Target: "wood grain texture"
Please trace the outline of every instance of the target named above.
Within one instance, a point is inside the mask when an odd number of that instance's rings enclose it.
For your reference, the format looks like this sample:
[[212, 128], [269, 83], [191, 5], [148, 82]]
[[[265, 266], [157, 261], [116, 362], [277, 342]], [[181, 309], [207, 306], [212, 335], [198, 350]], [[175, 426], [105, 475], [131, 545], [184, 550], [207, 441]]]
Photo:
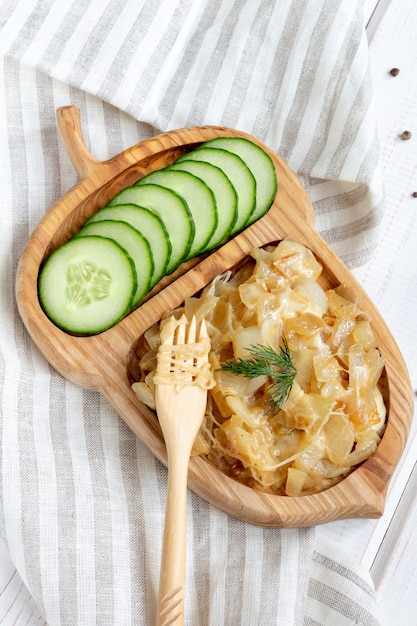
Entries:
[[[72, 162], [81, 179], [45, 216], [34, 231], [23, 252], [17, 272], [16, 295], [20, 314], [32, 338], [49, 363], [67, 379], [80, 386], [101, 391], [132, 430], [162, 463], [167, 463], [164, 440], [155, 414], [140, 403], [131, 389], [138, 342], [145, 331], [167, 311], [181, 304], [185, 297], [195, 294], [217, 275], [241, 262], [253, 248], [288, 237], [296, 239], [311, 249], [323, 266], [323, 280], [329, 288], [346, 282], [356, 290], [361, 307], [370, 314], [374, 333], [386, 363], [387, 429], [375, 454], [340, 483], [324, 492], [299, 498], [275, 496], [251, 489], [224, 475], [203, 458], [192, 457], [189, 467], [189, 487], [212, 504], [235, 517], [251, 523], [274, 527], [303, 527], [353, 517], [379, 517], [383, 512], [387, 486], [402, 453], [409, 430], [412, 413], [412, 395], [408, 372], [394, 339], [375, 306], [346, 267], [314, 229], [314, 214], [309, 198], [295, 175], [277, 155], [256, 139], [238, 131], [221, 127], [191, 127], [162, 134], [141, 143], [104, 162], [96, 161], [89, 153], [83, 143], [78, 108], [70, 106], [57, 111], [58, 124]], [[210, 255], [182, 265], [174, 274], [160, 282], [141, 305], [113, 328], [99, 335], [88, 337], [71, 336], [57, 328], [43, 313], [37, 297], [37, 280], [39, 269], [48, 254], [74, 234], [86, 219], [105, 204], [119, 191], [148, 173], [172, 163], [179, 155], [216, 136], [244, 136], [261, 145], [273, 159], [278, 177], [278, 193], [268, 213], [260, 220]]]

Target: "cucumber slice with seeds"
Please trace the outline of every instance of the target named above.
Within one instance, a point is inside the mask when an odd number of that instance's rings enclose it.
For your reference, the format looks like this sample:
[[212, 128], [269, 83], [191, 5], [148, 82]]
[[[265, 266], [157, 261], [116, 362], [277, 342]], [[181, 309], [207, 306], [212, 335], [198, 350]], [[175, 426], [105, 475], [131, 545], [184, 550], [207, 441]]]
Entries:
[[153, 184], [143, 184], [139, 186], [133, 186], [120, 191], [106, 206], [112, 206], [130, 203], [147, 208], [156, 214], [164, 224], [169, 235], [171, 246], [171, 255], [166, 270], [167, 274], [172, 273], [178, 265], [188, 257], [195, 230], [194, 224], [190, 211], [182, 198], [172, 190]]
[[217, 226], [211, 238], [206, 246], [206, 252], [225, 242], [231, 231], [237, 219], [237, 195], [235, 190], [230, 181], [221, 169], [209, 163], [189, 160], [189, 161], [176, 162], [168, 169], [187, 171], [203, 180], [214, 193], [217, 209]]
[[154, 271], [151, 280], [150, 289], [165, 275], [171, 252], [171, 244], [167, 230], [161, 219], [153, 212], [148, 209], [132, 204], [121, 204], [103, 208], [96, 213], [85, 222], [84, 226], [101, 221], [112, 220], [126, 222], [142, 234], [149, 243], [154, 263]]
[[41, 270], [38, 281], [38, 291], [40, 304], [52, 322], [65, 331], [79, 335], [90, 335], [99, 333], [113, 326], [129, 312], [136, 289], [137, 281], [134, 263], [124, 249], [113, 240], [95, 236], [71, 239], [53, 252], [49, 257]]
[[187, 160], [193, 160], [207, 162], [219, 167], [226, 175], [232, 184], [237, 194], [237, 220], [230, 234], [235, 234], [243, 229], [248, 221], [250, 216], [254, 210], [256, 197], [256, 184], [255, 179], [249, 168], [239, 156], [223, 149], [198, 147], [194, 150], [180, 157], [176, 162], [181, 162]]
[[210, 251], [264, 215], [271, 205], [277, 190], [276, 172], [272, 159], [259, 145], [241, 137], [218, 137], [203, 144], [181, 157], [172, 165], [147, 175], [134, 185], [123, 190], [86, 222], [82, 229], [69, 241], [51, 254], [40, 271], [38, 282], [39, 302], [52, 322], [65, 331], [81, 335], [96, 334], [114, 325], [135, 307], [152, 287], [167, 273], [171, 273], [182, 262], [194, 256]]
[[152, 172], [138, 181], [135, 186], [139, 186], [151, 183], [156, 184], [174, 191], [181, 196], [187, 205], [191, 213], [195, 229], [194, 237], [188, 254], [187, 259], [195, 256], [203, 252], [216, 227], [217, 221], [217, 209], [213, 192], [209, 188], [202, 180], [186, 171], [176, 171], [168, 169], [163, 169]]
[[255, 208], [248, 221], [247, 225], [252, 223], [264, 215], [268, 210], [272, 203], [277, 191], [277, 180], [275, 167], [271, 158], [259, 145], [243, 137], [218, 137], [201, 145], [201, 148], [220, 148], [232, 152], [242, 158], [251, 171], [255, 178], [256, 182], [256, 203]]
[[125, 222], [108, 220], [95, 222], [83, 226], [74, 238], [80, 238], [93, 235], [109, 238], [117, 242], [129, 255], [133, 261], [135, 266], [137, 281], [137, 287], [133, 299], [132, 306], [135, 307], [149, 290], [151, 278], [153, 274], [154, 264], [148, 241], [137, 231], [131, 226]]

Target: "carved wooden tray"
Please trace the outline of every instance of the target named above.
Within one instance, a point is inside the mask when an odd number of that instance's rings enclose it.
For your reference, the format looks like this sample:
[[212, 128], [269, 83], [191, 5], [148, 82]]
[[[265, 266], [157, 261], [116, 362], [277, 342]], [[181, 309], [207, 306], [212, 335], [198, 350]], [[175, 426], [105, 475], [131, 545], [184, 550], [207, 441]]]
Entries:
[[[375, 453], [340, 483], [321, 493], [297, 498], [271, 495], [249, 488], [224, 475], [203, 458], [192, 457], [189, 469], [189, 487], [207, 501], [236, 518], [259, 525], [274, 527], [301, 527], [347, 518], [373, 518], [382, 515], [388, 483], [401, 456], [410, 427], [413, 405], [411, 386], [406, 368], [395, 341], [376, 308], [346, 267], [314, 229], [313, 209], [307, 194], [294, 174], [277, 155], [256, 139], [234, 129], [207, 126], [186, 128], [159, 135], [130, 148], [106, 162], [94, 159], [83, 143], [78, 107], [71, 106], [58, 109], [57, 120], [67, 151], [80, 179], [50, 210], [35, 229], [23, 252], [17, 272], [16, 295], [20, 314], [33, 340], [50, 364], [68, 380], [84, 388], [99, 390], [109, 401], [124, 421], [162, 463], [166, 464], [166, 450], [156, 416], [138, 401], [130, 387], [136, 367], [135, 347], [143, 333], [167, 311], [181, 304], [185, 297], [195, 294], [217, 275], [241, 261], [251, 249], [290, 236], [311, 249], [323, 265], [323, 280], [329, 288], [348, 282], [357, 292], [361, 307], [370, 313], [374, 334], [386, 362], [385, 393], [388, 405], [388, 419], [385, 433]], [[244, 136], [261, 145], [270, 155], [276, 167], [279, 189], [272, 207], [264, 217], [209, 256], [183, 264], [174, 274], [160, 282], [142, 305], [114, 327], [98, 335], [86, 337], [71, 336], [56, 327], [43, 313], [37, 297], [37, 279], [40, 266], [47, 255], [76, 232], [85, 220], [123, 188], [130, 185], [147, 173], [165, 166], [200, 143], [218, 136]]]

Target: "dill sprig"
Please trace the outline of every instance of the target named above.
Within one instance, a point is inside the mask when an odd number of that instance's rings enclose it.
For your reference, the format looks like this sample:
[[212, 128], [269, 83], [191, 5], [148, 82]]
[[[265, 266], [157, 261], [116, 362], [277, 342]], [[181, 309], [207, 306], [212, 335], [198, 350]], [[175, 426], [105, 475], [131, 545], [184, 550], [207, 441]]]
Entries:
[[252, 356], [252, 358], [244, 359], [240, 357], [236, 360], [232, 360], [224, 362], [220, 369], [237, 375], [241, 375], [249, 379], [253, 379], [259, 376], [267, 376], [271, 379], [271, 383], [268, 388], [269, 397], [267, 403], [269, 406], [269, 411], [277, 412], [288, 397], [290, 392], [297, 372], [293, 364], [287, 340], [283, 335], [279, 353], [274, 350], [271, 346], [259, 344], [250, 346], [247, 350]]

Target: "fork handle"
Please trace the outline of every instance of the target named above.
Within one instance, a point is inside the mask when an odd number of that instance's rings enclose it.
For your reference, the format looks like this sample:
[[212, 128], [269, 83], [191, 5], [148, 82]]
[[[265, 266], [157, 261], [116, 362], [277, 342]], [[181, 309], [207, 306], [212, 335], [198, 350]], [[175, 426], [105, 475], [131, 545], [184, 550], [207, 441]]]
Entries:
[[164, 530], [160, 577], [156, 626], [182, 626], [184, 622], [184, 595], [186, 552], [186, 518], [187, 496], [187, 482], [189, 455], [183, 453], [179, 454], [168, 450], [168, 483]]

